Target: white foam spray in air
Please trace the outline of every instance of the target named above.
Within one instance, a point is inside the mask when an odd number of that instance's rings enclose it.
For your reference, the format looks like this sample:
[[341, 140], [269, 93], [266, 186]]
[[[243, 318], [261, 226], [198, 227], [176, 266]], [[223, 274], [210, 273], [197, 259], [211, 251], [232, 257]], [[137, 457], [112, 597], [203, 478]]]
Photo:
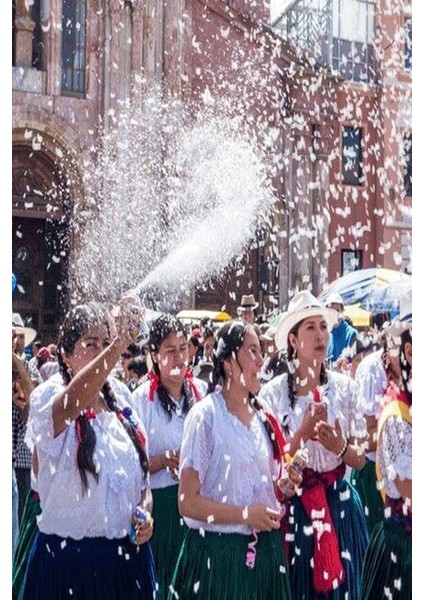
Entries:
[[103, 132], [100, 144], [93, 145], [91, 155], [84, 157], [85, 164], [87, 197], [81, 212], [75, 211], [75, 225], [84, 230], [84, 240], [76, 258], [75, 275], [79, 288], [83, 293], [100, 299], [114, 301], [127, 289], [136, 288], [146, 302], [171, 309], [188, 296], [192, 288], [224, 273], [230, 264], [247, 250], [268, 221], [275, 198], [272, 188], [270, 172], [258, 139], [248, 128], [241, 115], [234, 114], [228, 101], [215, 101], [209, 93], [204, 95], [204, 105], [195, 109], [176, 100], [166, 101], [149, 91], [124, 105], [108, 130]]

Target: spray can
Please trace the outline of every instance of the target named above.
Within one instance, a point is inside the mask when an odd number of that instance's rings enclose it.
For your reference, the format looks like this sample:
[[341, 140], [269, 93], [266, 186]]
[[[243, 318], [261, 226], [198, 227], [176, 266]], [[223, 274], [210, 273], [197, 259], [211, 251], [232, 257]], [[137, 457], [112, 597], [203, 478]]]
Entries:
[[[302, 475], [303, 470], [307, 465], [309, 461], [308, 452], [307, 448], [303, 447], [298, 449], [295, 453], [291, 461], [288, 466], [292, 467], [298, 475]], [[290, 491], [289, 487], [290, 483], [290, 479], [288, 473], [287, 473], [277, 482], [282, 492], [285, 494]]]
[[132, 543], [137, 544], [136, 538], [137, 536], [137, 530], [139, 526], [144, 524], [148, 522], [151, 518], [149, 512], [144, 509], [140, 506], [137, 506], [134, 512], [129, 535], [130, 539]]

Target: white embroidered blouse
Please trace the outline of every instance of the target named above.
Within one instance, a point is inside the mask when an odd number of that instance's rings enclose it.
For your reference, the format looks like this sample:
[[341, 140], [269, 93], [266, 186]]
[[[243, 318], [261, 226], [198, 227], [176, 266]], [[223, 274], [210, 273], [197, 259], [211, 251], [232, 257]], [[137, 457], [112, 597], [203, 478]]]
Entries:
[[[56, 374], [35, 389], [31, 395], [26, 440], [31, 449], [36, 446], [39, 464], [37, 484], [42, 511], [38, 521], [39, 530], [45, 533], [78, 539], [86, 537], [105, 537], [109, 539], [125, 537], [130, 530], [132, 513], [140, 501], [142, 492], [149, 484], [142, 471], [137, 451], [115, 413], [106, 411], [98, 414], [90, 421], [96, 434], [96, 445], [93, 457], [99, 476], [98, 484], [88, 473], [89, 488], [84, 494], [76, 459], [78, 443], [74, 421], [55, 438], [53, 434], [52, 410], [54, 397], [65, 388], [60, 374]], [[120, 407], [129, 406], [130, 393], [124, 384], [113, 378], [108, 378]], [[140, 421], [143, 436], [146, 431]]]
[[[187, 414], [182, 413], [182, 404], [171, 397], [170, 397], [175, 406], [175, 411], [169, 416], [160, 403], [156, 391], [153, 397], [153, 401], [149, 400], [150, 381], [146, 381], [133, 392], [132, 397], [132, 402], [137, 412], [140, 416], [148, 433], [149, 441], [149, 452], [151, 457], [173, 450], [180, 449], [183, 435], [184, 424]], [[150, 475], [151, 485], [151, 489], [158, 489], [179, 484], [172, 476], [169, 469], [163, 469]], [[194, 377], [193, 382], [202, 398], [205, 396], [208, 387], [206, 383]]]
[[[356, 386], [353, 380], [346, 375], [327, 370], [328, 378], [328, 384], [323, 395], [328, 403], [327, 412], [327, 422], [334, 427], [337, 416], [344, 436], [362, 439], [366, 436], [366, 426], [362, 408], [358, 400]], [[290, 405], [289, 393], [286, 373], [274, 378], [261, 389], [259, 396], [263, 403], [269, 406], [277, 417], [285, 435], [286, 439], [291, 436], [299, 429], [306, 411], [312, 399], [310, 395], [298, 395], [293, 409]], [[337, 458], [336, 454], [328, 450], [318, 441], [311, 439], [304, 444], [308, 450], [309, 463], [308, 467], [318, 472], [326, 472], [332, 470], [342, 463], [342, 459]]]
[[[184, 468], [190, 467], [197, 471], [201, 486], [201, 495], [217, 502], [235, 506], [247, 506], [253, 504], [263, 504], [275, 510], [279, 510], [279, 504], [274, 491], [274, 482], [279, 475], [279, 463], [274, 460], [272, 446], [261, 418], [256, 412], [249, 426], [244, 425], [237, 417], [227, 410], [225, 401], [219, 388], [192, 408], [185, 422], [180, 461], [180, 474]], [[190, 528], [217, 532], [251, 534], [251, 530], [248, 524], [224, 524], [214, 523], [212, 514], [207, 522], [184, 518]]]
[[382, 430], [377, 452], [377, 459], [383, 480], [384, 488], [389, 497], [396, 499], [401, 497], [394, 480], [398, 476], [401, 480], [412, 479], [412, 425], [399, 416], [391, 416], [387, 418]]

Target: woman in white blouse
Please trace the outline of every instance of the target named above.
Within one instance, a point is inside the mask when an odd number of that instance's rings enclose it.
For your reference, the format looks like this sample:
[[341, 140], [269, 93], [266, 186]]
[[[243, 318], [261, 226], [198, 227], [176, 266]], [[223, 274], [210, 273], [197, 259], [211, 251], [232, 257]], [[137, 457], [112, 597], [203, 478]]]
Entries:
[[281, 350], [287, 349], [289, 372], [275, 378], [262, 388], [260, 397], [275, 412], [289, 443], [289, 454], [293, 455], [298, 448], [306, 446], [310, 460], [303, 474], [302, 493], [290, 501], [290, 516], [285, 538], [288, 548], [292, 592], [294, 600], [332, 599], [359, 599], [362, 564], [368, 541], [364, 512], [357, 493], [344, 477], [346, 465], [360, 469], [365, 461], [362, 446], [366, 436], [365, 422], [357, 400], [355, 384], [348, 376], [326, 370], [325, 362], [330, 330], [337, 317], [336, 311], [326, 308], [308, 291], [301, 291], [293, 298], [285, 314], [278, 324], [275, 339], [277, 347]]
[[254, 396], [259, 387], [259, 377], [263, 362], [259, 340], [253, 327], [240, 321], [227, 323], [220, 329], [214, 359], [213, 384], [220, 383], [211, 394], [193, 407], [186, 419], [180, 461], [179, 510], [189, 528], [181, 550], [168, 598], [207, 600], [241, 599], [246, 600], [275, 599], [284, 600], [290, 598], [286, 564], [279, 530], [281, 517], [280, 504], [277, 499], [275, 484], [281, 469], [281, 455], [271, 423]]
[[[37, 489], [40, 497], [41, 514], [37, 521], [39, 529], [30, 552], [21, 598], [31, 600], [57, 600], [67, 597], [93, 600], [101, 598], [152, 599], [156, 592], [156, 577], [152, 555], [148, 541], [152, 534], [152, 523], [147, 512], [145, 524], [136, 520], [134, 513], [138, 505], [148, 507], [148, 464], [145, 432], [128, 403], [131, 397], [125, 385], [108, 376], [123, 350], [139, 332], [140, 314], [130, 298], [121, 300], [117, 332], [111, 316], [99, 304], [91, 303], [74, 307], [62, 325], [58, 346], [60, 372], [36, 388], [30, 399], [27, 440], [36, 449], [38, 460]], [[129, 538], [132, 522], [135, 527], [135, 541]]]
[[148, 344], [154, 369], [148, 375], [148, 380], [133, 392], [133, 403], [145, 426], [149, 440], [150, 467], [153, 502], [153, 516], [155, 523], [155, 529], [151, 542], [161, 594], [167, 594], [186, 529], [178, 511], [178, 469], [184, 422], [193, 404], [205, 396], [208, 384], [192, 376], [188, 368], [188, 341], [183, 323], [173, 315], [163, 314], [154, 321], [150, 327]]
[[412, 596], [412, 329], [411, 305], [408, 314], [401, 323], [406, 327], [401, 336], [400, 361], [402, 377], [402, 384], [399, 389], [393, 382], [386, 394], [385, 400], [386, 404], [379, 419], [378, 428], [376, 461], [377, 465], [377, 474], [381, 482], [386, 509], [384, 521], [377, 524], [373, 531], [365, 560], [361, 600], [372, 600], [385, 597], [395, 600], [409, 600]]

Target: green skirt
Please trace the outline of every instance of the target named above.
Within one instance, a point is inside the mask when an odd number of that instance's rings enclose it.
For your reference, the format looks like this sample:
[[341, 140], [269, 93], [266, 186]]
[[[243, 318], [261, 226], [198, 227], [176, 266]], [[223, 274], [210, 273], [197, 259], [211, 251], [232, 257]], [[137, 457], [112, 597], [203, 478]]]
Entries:
[[248, 544], [254, 540], [253, 536], [242, 535], [235, 533], [217, 533], [189, 529], [186, 535], [177, 564], [168, 600], [248, 600], [287, 600], [291, 598], [287, 569], [283, 551], [282, 540], [280, 531], [264, 532], [260, 533], [256, 546], [256, 561], [253, 568], [248, 568], [245, 563]]
[[178, 510], [178, 485], [173, 485], [168, 487], [152, 490], [153, 502], [153, 508], [152, 515], [154, 519], [153, 535], [150, 542], [157, 572], [158, 582], [161, 595], [166, 598], [187, 528]]
[[364, 509], [368, 532], [370, 536], [376, 524], [384, 521], [384, 504], [380, 492], [377, 488], [377, 483], [375, 467], [375, 462], [371, 460], [367, 459], [364, 467], [360, 470], [352, 469], [350, 480], [357, 491], [361, 500]]
[[23, 581], [28, 561], [28, 557], [34, 540], [38, 531], [37, 518], [41, 513], [41, 509], [38, 494], [31, 489], [28, 493], [25, 503], [21, 521], [17, 548], [13, 559], [12, 582], [12, 596], [14, 600], [18, 598]]
[[388, 519], [375, 527], [366, 553], [363, 572], [361, 600], [376, 600], [389, 597], [393, 600], [410, 600], [412, 596], [412, 532], [406, 530], [403, 526], [392, 519]]

